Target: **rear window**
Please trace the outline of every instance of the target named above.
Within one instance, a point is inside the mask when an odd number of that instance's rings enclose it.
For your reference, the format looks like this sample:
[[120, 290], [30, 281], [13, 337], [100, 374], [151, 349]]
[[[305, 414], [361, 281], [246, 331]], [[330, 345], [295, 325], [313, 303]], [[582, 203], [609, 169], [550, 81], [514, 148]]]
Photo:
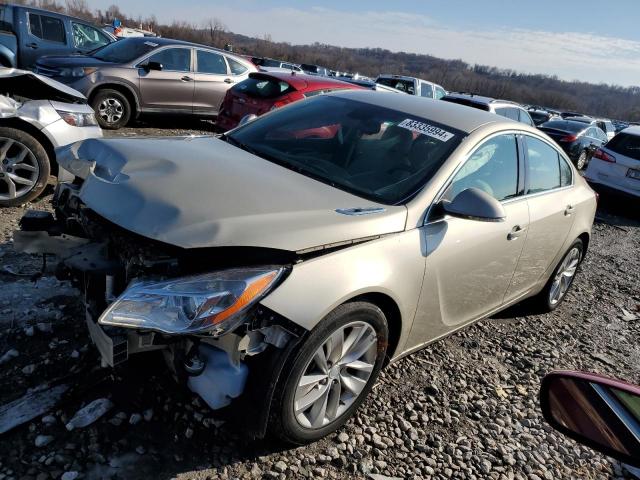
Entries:
[[587, 127], [584, 123], [562, 120], [553, 120], [544, 123], [539, 127], [543, 130], [548, 129], [566, 131], [564, 132], [579, 133]]
[[276, 98], [286, 94], [294, 90], [287, 82], [275, 79], [249, 78], [232, 87], [233, 92], [244, 94], [252, 97], [268, 99]]
[[487, 104], [479, 103], [473, 101], [469, 99], [461, 97], [451, 97], [445, 96], [442, 100], [452, 103], [454, 103], [486, 111], [489, 111], [489, 107]]
[[640, 137], [632, 134], [621, 132], [614, 137], [606, 144], [606, 148], [612, 151], [636, 160], [640, 160]]
[[376, 83], [390, 87], [413, 95], [416, 93], [415, 90], [414, 82], [410, 80], [389, 78], [377, 78]]

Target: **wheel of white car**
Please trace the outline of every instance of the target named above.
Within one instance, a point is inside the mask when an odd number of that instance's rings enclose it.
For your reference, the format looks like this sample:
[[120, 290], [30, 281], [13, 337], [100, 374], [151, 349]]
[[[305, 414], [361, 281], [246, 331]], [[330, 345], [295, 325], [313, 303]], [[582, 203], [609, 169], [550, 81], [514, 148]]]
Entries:
[[47, 152], [39, 141], [31, 135], [19, 129], [4, 127], [0, 127], [0, 207], [15, 207], [31, 201], [40, 195], [46, 186], [50, 172], [50, 162]]
[[375, 382], [384, 361], [388, 337], [388, 325], [384, 314], [377, 306], [364, 302], [354, 302], [341, 305], [326, 317], [308, 336], [284, 368], [275, 392], [270, 418], [270, 431], [288, 443], [303, 444], [315, 441], [334, 431], [344, 424], [366, 397]]
[[576, 239], [562, 258], [542, 291], [535, 297], [539, 306], [547, 312], [555, 310], [565, 298], [566, 294], [573, 282], [577, 273], [577, 269], [583, 257], [584, 245], [580, 239]]

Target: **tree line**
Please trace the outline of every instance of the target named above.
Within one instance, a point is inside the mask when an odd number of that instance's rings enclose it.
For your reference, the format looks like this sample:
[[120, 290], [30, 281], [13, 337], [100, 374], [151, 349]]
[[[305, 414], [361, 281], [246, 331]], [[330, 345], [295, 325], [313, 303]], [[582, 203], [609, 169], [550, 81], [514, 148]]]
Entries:
[[231, 33], [220, 19], [212, 17], [198, 23], [175, 21], [170, 24], [160, 24], [154, 15], [135, 18], [129, 16], [114, 4], [105, 10], [91, 10], [85, 0], [67, 0], [63, 5], [56, 0], [19, 0], [15, 3], [27, 4], [76, 16], [100, 25], [109, 23], [118, 18], [127, 26], [149, 29], [164, 37], [180, 39], [222, 48], [231, 43], [235, 52], [246, 55], [272, 57], [296, 63], [318, 64], [334, 70], [352, 72], [374, 77], [380, 73], [388, 73], [418, 77], [440, 84], [449, 91], [461, 91], [564, 110], [572, 110], [592, 115], [631, 121], [640, 121], [640, 87], [625, 87], [608, 84], [594, 84], [586, 82], [560, 80], [557, 76], [538, 74], [526, 74], [511, 70], [439, 58], [431, 55], [391, 51], [379, 48], [348, 48], [316, 43], [309, 45], [294, 45], [283, 42], [274, 42], [269, 34], [258, 38]]

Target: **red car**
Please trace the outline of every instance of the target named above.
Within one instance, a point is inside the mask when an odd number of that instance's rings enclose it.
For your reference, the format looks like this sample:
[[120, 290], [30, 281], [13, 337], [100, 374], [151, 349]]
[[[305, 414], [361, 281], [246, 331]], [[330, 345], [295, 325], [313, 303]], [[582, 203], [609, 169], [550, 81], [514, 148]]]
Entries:
[[239, 83], [227, 91], [226, 95], [216, 122], [217, 127], [225, 131], [235, 128], [243, 117], [250, 114], [261, 115], [271, 110], [311, 96], [336, 90], [351, 89], [362, 89], [362, 87], [330, 78], [287, 72], [255, 72], [249, 74], [249, 78]]

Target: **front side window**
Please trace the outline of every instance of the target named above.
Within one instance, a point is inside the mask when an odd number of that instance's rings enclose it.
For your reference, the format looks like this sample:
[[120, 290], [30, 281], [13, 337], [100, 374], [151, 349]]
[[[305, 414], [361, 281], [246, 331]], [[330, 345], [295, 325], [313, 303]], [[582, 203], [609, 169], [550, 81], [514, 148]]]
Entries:
[[531, 137], [526, 137], [527, 153], [527, 161], [528, 169], [527, 173], [528, 183], [528, 193], [538, 193], [554, 189], [561, 186], [560, 164], [561, 159], [559, 153], [552, 147], [541, 140]]
[[509, 134], [496, 136], [487, 141], [477, 148], [456, 174], [446, 191], [443, 198], [452, 201], [456, 195], [468, 188], [477, 188], [493, 196], [496, 200], [501, 201], [518, 196], [518, 154], [516, 136]]
[[386, 204], [403, 203], [413, 196], [429, 181], [460, 143], [465, 134], [457, 129], [398, 111], [337, 96], [319, 95], [301, 102], [293, 103], [282, 109], [278, 109], [235, 130], [227, 137], [229, 142], [258, 156], [337, 188]]
[[220, 54], [202, 50], [197, 50], [197, 73], [227, 75], [227, 66], [224, 57]]
[[65, 31], [63, 23], [60, 19], [51, 16], [29, 13], [28, 17], [29, 19], [29, 28], [31, 33], [35, 36], [41, 39], [58, 43], [66, 43], [65, 38]]
[[109, 39], [106, 35], [95, 28], [87, 25], [74, 22], [72, 22], [72, 30], [74, 45], [77, 48], [88, 50], [93, 50], [109, 43]]
[[149, 57], [148, 62], [158, 62], [163, 66], [163, 70], [185, 72], [189, 72], [191, 69], [190, 64], [191, 54], [191, 50], [186, 48], [167, 48]]

